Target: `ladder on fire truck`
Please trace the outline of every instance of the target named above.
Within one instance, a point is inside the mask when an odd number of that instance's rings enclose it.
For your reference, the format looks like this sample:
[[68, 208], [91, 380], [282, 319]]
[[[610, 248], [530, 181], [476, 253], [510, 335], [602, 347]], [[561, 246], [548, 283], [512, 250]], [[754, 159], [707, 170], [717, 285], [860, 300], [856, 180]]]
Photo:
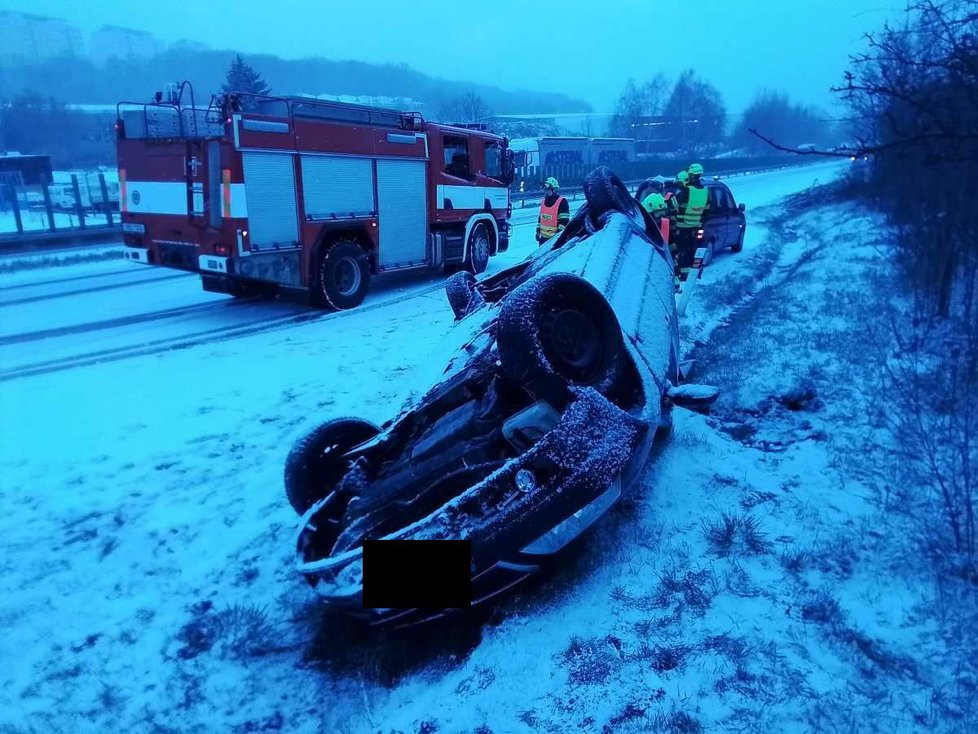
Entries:
[[[171, 84], [151, 102], [121, 102], [117, 104], [117, 127], [125, 137], [148, 139], [197, 139], [218, 138], [225, 134], [224, 126], [231, 114], [288, 119], [291, 127], [295, 119], [330, 121], [416, 131], [422, 129], [424, 119], [420, 112], [402, 112], [397, 110], [301, 96], [270, 96], [234, 92], [212, 96], [207, 108], [197, 107], [191, 82], [185, 81], [178, 84]], [[189, 105], [184, 103], [185, 95], [189, 98]]]

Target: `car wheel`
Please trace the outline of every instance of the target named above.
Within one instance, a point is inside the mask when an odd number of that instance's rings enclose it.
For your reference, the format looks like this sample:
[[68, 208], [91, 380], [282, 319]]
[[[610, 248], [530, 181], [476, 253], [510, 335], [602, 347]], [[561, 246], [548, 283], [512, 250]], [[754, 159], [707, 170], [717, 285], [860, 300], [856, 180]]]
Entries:
[[621, 355], [624, 345], [620, 326], [614, 312], [602, 294], [589, 283], [573, 275], [560, 272], [529, 281], [512, 292], [503, 302], [497, 324], [497, 346], [503, 371], [510, 377], [524, 384], [532, 391], [541, 385], [552, 384], [552, 376], [558, 376], [568, 383], [593, 387], [605, 393], [612, 392], [621, 371]]
[[367, 254], [359, 242], [352, 238], [340, 240], [326, 246], [320, 258], [316, 282], [316, 294], [320, 303], [337, 310], [342, 310], [354, 308], [362, 303], [369, 289], [370, 275], [369, 260]]
[[740, 236], [736, 243], [731, 246], [731, 251], [736, 253], [742, 251], [744, 242], [745, 231], [741, 230]]
[[477, 297], [476, 286], [476, 281], [473, 275], [467, 271], [461, 271], [452, 275], [446, 282], [446, 295], [457, 321], [465, 316], [469, 309], [474, 297]]
[[610, 211], [618, 211], [644, 223], [640, 205], [617, 176], [608, 167], [600, 166], [591, 171], [587, 176], [584, 183], [584, 191], [590, 214], [595, 221], [604, 214]]
[[648, 178], [637, 187], [635, 198], [638, 202], [642, 202], [651, 191], [657, 186], [657, 182], [650, 178]]
[[474, 226], [470, 234], [468, 244], [468, 252], [465, 266], [467, 271], [473, 274], [478, 274], [484, 272], [488, 265], [491, 246], [487, 226], [481, 223]]
[[284, 474], [285, 491], [289, 502], [298, 514], [302, 515], [314, 504], [328, 495], [349, 469], [349, 463], [341, 456], [358, 445], [376, 436], [380, 430], [375, 424], [356, 418], [338, 418], [322, 424], [294, 444], [286, 460]]

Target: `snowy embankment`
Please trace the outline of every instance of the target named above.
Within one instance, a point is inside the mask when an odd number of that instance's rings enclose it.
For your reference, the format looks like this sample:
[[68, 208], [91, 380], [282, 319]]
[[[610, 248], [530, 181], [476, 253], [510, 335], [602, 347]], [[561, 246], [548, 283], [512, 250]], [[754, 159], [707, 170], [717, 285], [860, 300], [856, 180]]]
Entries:
[[862, 457], [876, 435], [863, 408], [875, 367], [849, 334], [867, 318], [872, 273], [888, 266], [879, 222], [848, 205], [752, 211], [745, 252], [720, 255], [698, 285], [684, 323], [684, 340], [699, 361], [696, 379], [717, 382], [725, 392], [711, 417], [681, 412], [644, 483], [567, 556], [564, 568], [478, 615], [476, 624], [451, 623], [410, 635], [373, 635], [326, 615], [293, 570], [291, 548], [295, 519], [280, 489], [283, 459], [294, 438], [327, 416], [354, 415], [381, 422], [395, 413], [407, 380], [426, 364], [433, 343], [452, 321], [441, 291], [425, 291], [392, 305], [247, 337], [0, 383], [4, 419], [0, 440], [0, 543], [0, 622], [9, 633], [0, 638], [0, 727], [15, 731], [557, 732], [966, 730], [974, 709], [954, 711], [971, 679], [935, 610], [935, 590], [919, 560], [907, 556], [899, 528], [880, 511], [884, 486]]

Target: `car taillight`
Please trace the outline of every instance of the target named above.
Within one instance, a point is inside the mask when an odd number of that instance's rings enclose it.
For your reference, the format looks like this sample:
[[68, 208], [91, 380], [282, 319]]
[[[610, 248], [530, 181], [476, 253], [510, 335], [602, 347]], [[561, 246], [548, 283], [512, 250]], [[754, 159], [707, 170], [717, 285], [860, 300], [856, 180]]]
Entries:
[[704, 231], [703, 229], [699, 229], [698, 231], [697, 229], [697, 239], [702, 239], [704, 235]]

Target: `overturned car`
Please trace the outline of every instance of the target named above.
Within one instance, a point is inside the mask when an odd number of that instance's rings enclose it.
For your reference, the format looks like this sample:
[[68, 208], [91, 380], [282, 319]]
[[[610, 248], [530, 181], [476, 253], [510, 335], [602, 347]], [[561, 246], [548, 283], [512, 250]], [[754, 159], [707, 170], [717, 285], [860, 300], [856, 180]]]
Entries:
[[482, 602], [523, 580], [600, 518], [644, 471], [656, 431], [670, 427], [672, 405], [710, 403], [716, 391], [679, 384], [678, 330], [671, 257], [654, 224], [611, 171], [601, 167], [590, 174], [585, 185], [586, 202], [565, 229], [521, 263], [477, 283], [468, 272], [455, 274], [447, 283], [448, 300], [456, 316], [448, 362], [429, 391], [408, 402], [397, 417], [380, 427], [359, 419], [345, 418], [324, 423], [296, 443], [285, 464], [287, 498], [301, 516], [297, 545], [299, 569], [323, 600], [377, 624], [409, 625], [444, 615], [449, 609], [363, 609], [363, 542], [376, 539], [469, 539], [472, 545], [472, 603]]

